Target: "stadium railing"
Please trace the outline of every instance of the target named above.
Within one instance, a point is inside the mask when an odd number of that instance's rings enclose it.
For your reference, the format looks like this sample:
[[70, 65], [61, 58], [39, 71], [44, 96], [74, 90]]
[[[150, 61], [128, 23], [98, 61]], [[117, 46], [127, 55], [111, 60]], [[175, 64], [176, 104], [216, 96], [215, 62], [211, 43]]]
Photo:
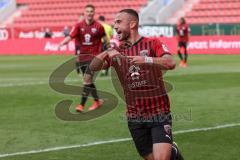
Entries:
[[1, 0], [0, 3], [0, 22], [2, 22], [16, 10], [16, 1], [14, 0]]

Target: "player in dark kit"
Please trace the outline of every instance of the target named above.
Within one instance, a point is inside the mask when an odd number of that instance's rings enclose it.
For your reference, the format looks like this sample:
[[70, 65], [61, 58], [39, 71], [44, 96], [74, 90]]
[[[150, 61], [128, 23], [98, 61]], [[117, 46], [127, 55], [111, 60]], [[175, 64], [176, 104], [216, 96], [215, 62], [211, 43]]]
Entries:
[[115, 69], [122, 87], [123, 87], [127, 109], [128, 126], [136, 147], [140, 155], [146, 160], [181, 160], [183, 159], [177, 147], [173, 142], [172, 132], [171, 130], [172, 122], [170, 110], [170, 103], [166, 88], [165, 88], [163, 80], [163, 70], [170, 70], [175, 68], [175, 62], [167, 47], [157, 39], [153, 39], [142, 37], [138, 34], [139, 20], [138, 13], [131, 9], [124, 9], [117, 14], [114, 23], [114, 28], [116, 31], [119, 40], [123, 44], [119, 47], [115, 47], [104, 52], [96, 56], [90, 64], [90, 69], [93, 71], [97, 71], [111, 66]]
[[91, 107], [90, 106], [89, 110], [94, 110], [101, 106], [103, 102], [103, 100], [98, 97], [96, 88], [93, 82], [93, 73], [90, 72], [88, 68], [93, 56], [95, 56], [100, 53], [102, 48], [102, 44], [101, 39], [105, 37], [105, 32], [103, 27], [101, 24], [94, 20], [95, 8], [93, 5], [86, 5], [85, 8], [84, 16], [84, 20], [83, 20], [75, 25], [72, 30], [70, 34], [71, 35], [67, 37], [59, 44], [59, 48], [64, 45], [71, 41], [73, 39], [75, 39], [79, 40], [80, 53], [79, 56], [79, 61], [81, 65], [81, 70], [84, 76], [83, 80], [84, 86], [83, 90], [82, 95], [81, 103], [76, 107], [76, 111], [82, 112], [84, 110], [84, 106], [90, 93], [91, 93], [95, 101]]
[[[187, 67], [187, 59], [188, 55], [187, 50], [187, 46], [189, 39], [189, 35], [190, 29], [184, 18], [182, 17], [180, 20], [179, 24], [177, 24], [176, 28], [176, 32], [178, 44], [178, 54], [181, 61], [179, 65], [181, 67]], [[182, 48], [184, 49], [184, 57], [181, 52]]]

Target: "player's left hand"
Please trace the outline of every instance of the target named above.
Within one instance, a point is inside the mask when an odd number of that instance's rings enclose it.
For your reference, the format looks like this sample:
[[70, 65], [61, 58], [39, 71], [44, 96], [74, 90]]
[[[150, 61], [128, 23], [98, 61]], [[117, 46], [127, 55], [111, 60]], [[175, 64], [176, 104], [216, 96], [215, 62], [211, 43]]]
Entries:
[[110, 59], [111, 59], [116, 56], [121, 56], [120, 52], [119, 52], [116, 50], [111, 48], [106, 51]]
[[135, 64], [144, 64], [145, 62], [145, 60], [143, 56], [128, 56], [129, 60], [130, 58], [130, 63]]

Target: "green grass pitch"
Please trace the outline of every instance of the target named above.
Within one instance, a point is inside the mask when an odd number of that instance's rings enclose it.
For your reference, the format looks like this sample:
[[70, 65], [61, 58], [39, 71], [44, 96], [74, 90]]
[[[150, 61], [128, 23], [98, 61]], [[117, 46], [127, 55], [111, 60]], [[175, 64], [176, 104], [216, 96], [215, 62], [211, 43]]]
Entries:
[[[126, 122], [123, 118], [125, 111], [124, 101], [120, 100], [117, 108], [111, 112], [97, 119], [85, 122], [68, 122], [60, 120], [55, 116], [54, 109], [56, 103], [64, 99], [70, 99], [74, 101], [72, 108], [78, 103], [79, 97], [75, 96], [61, 94], [54, 91], [48, 86], [48, 78], [52, 71], [71, 57], [67, 56], [0, 56], [0, 63], [0, 157], [4, 154], [58, 147], [85, 144], [100, 141], [104, 141], [130, 137], [127, 127]], [[189, 67], [185, 69], [177, 67], [174, 71], [168, 71], [164, 78], [173, 85], [174, 89], [170, 92], [172, 108], [172, 112], [174, 117], [174, 131], [186, 130], [189, 129], [211, 127], [228, 124], [240, 124], [240, 55], [189, 55]], [[239, 145], [240, 147], [240, 126], [212, 130], [177, 134], [173, 138], [178, 144], [186, 160], [239, 160], [240, 154]], [[132, 141], [126, 141], [124, 142], [112, 143], [92, 146], [46, 152], [42, 153], [19, 155], [0, 158], [2, 160], [93, 160], [140, 160]], [[105, 78], [99, 77], [96, 84], [99, 90], [107, 91], [117, 95], [109, 78]], [[68, 83], [79, 85], [82, 83], [81, 77], [77, 76], [75, 72], [72, 72], [67, 79]]]

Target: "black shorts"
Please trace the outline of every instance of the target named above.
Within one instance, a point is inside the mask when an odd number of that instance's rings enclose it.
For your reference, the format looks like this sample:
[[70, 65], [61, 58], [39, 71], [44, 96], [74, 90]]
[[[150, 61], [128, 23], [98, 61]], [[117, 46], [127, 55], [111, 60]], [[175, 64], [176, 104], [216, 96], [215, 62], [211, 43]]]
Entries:
[[153, 148], [153, 144], [158, 143], [168, 143], [172, 144], [173, 140], [172, 135], [172, 129], [171, 131], [172, 125], [172, 121], [171, 114], [169, 113], [167, 114], [163, 114], [155, 117], [146, 121], [147, 120], [144, 121], [136, 119], [132, 120], [128, 120], [128, 127], [138, 152], [140, 156], [144, 157], [152, 153]]
[[79, 66], [78, 66], [80, 69], [83, 75], [86, 74], [94, 75], [94, 72], [89, 69], [89, 64], [90, 66], [91, 61], [87, 61], [85, 62], [79, 62]]
[[179, 41], [178, 44], [179, 47], [184, 47], [186, 50], [187, 46], [187, 42], [181, 41]]

